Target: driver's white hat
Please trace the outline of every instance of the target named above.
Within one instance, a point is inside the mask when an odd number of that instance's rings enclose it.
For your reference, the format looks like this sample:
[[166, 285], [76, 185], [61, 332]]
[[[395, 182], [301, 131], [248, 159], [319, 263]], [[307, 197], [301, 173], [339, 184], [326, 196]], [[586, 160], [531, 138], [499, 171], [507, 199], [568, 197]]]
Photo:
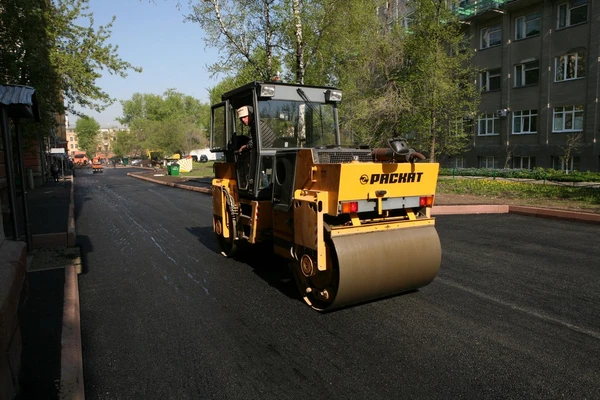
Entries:
[[253, 113], [253, 107], [249, 106], [243, 106], [238, 109], [237, 110], [237, 117], [240, 118], [247, 116]]

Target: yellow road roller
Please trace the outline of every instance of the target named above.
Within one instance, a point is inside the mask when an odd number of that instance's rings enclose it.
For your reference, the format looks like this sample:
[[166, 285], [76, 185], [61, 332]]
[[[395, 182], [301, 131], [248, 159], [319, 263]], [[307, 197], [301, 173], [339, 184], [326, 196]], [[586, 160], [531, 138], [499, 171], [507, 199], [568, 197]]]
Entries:
[[328, 311], [421, 288], [434, 280], [441, 265], [441, 245], [431, 214], [440, 164], [427, 162], [424, 156], [410, 148], [403, 137], [390, 138], [385, 148], [371, 149], [343, 143], [338, 126], [338, 105], [343, 94], [338, 88], [288, 84], [280, 82], [252, 82], [222, 95], [222, 101], [212, 106], [210, 149], [225, 154], [225, 160], [214, 164], [215, 177], [212, 182], [213, 228], [220, 250], [225, 257], [234, 257], [260, 243], [268, 245], [274, 253], [286, 259], [304, 301], [315, 310]]

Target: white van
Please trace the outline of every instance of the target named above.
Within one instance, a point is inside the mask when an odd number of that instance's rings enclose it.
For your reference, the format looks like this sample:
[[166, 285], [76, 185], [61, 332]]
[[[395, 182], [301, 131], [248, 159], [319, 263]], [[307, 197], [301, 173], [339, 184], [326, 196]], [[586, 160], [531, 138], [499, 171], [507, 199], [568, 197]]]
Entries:
[[225, 158], [223, 153], [221, 152], [214, 153], [212, 152], [207, 148], [203, 149], [199, 149], [193, 150], [189, 152], [189, 156], [191, 156], [194, 162], [196, 162], [200, 161], [200, 157], [201, 155], [205, 155], [208, 161], [213, 161], [224, 160]]

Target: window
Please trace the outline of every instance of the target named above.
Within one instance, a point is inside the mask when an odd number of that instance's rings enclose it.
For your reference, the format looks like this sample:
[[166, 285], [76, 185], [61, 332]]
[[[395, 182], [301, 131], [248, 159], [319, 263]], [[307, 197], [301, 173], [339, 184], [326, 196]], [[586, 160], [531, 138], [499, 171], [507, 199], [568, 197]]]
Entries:
[[74, 139], [72, 135], [70, 138], [71, 143], [72, 142], [73, 142]]
[[560, 56], [555, 58], [555, 81], [561, 81], [575, 79], [585, 77], [585, 52], [578, 52]]
[[481, 136], [491, 135], [495, 135], [499, 134], [499, 117], [495, 114], [484, 114], [478, 121], [478, 135]]
[[492, 169], [497, 168], [497, 162], [496, 157], [492, 156], [481, 156], [479, 157], [478, 158], [478, 168], [487, 168]]
[[481, 29], [480, 34], [480, 48], [484, 49], [502, 44], [501, 43], [501, 24], [492, 26]]
[[454, 120], [454, 122], [450, 122], [449, 127], [448, 133], [450, 137], [461, 137], [469, 130], [470, 132], [472, 125], [472, 120], [466, 119], [463, 116]]
[[453, 167], [456, 168], [465, 168], [465, 157], [461, 156], [457, 157], [455, 157], [453, 161]]
[[552, 164], [552, 168], [564, 171], [575, 171], [580, 169], [580, 156], [572, 156], [568, 162], [564, 158], [564, 156], [552, 156], [551, 158]]
[[540, 34], [541, 21], [539, 12], [534, 13], [523, 16], [516, 18], [515, 23], [515, 40], [518, 40], [538, 35]]
[[522, 111], [513, 111], [512, 115], [513, 119], [513, 134], [520, 134], [537, 133], [537, 110], [524, 110]]
[[501, 69], [493, 69], [495, 70], [484, 71], [480, 76], [480, 90], [486, 92], [500, 90], [501, 76]]
[[412, 13], [406, 15], [401, 19], [400, 24], [403, 28], [408, 29], [409, 29], [413, 26], [414, 26], [415, 21], [414, 20], [414, 14]]
[[515, 87], [521, 87], [529, 85], [537, 85], [539, 81], [539, 61], [533, 61], [531, 62], [515, 65]]
[[525, 156], [517, 156], [512, 158], [512, 168], [523, 169], [531, 169], [535, 168], [535, 157]]
[[553, 132], [562, 132], [583, 131], [583, 125], [584, 109], [582, 105], [572, 106], [554, 107], [553, 118]]
[[588, 0], [574, 0], [567, 3], [560, 4], [558, 7], [558, 29], [564, 28], [581, 23], [586, 22], [587, 20], [588, 4]]

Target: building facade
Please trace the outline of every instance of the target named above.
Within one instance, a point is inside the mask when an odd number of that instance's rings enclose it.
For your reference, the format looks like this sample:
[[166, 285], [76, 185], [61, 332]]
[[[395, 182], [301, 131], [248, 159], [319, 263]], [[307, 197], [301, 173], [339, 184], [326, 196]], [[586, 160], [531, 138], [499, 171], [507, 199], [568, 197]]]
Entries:
[[459, 163], [463, 166], [497, 168], [532, 168], [537, 167], [586, 171], [600, 171], [600, 155], [597, 144], [600, 133], [599, 97], [600, 83], [600, 2], [584, 0], [564, 1], [540, 0], [515, 0], [511, 1], [497, 1], [461, 2], [459, 10], [467, 34], [476, 53], [472, 62], [482, 70], [477, 83], [482, 93], [479, 115], [473, 125], [473, 139], [472, 148]]
[[[124, 130], [123, 128], [101, 128], [98, 132], [98, 137], [96, 149], [96, 152], [104, 156], [112, 157], [113, 151], [113, 145], [119, 131]], [[66, 132], [67, 146], [69, 156], [73, 156], [77, 153], [84, 151], [79, 147], [79, 143], [77, 134], [73, 128], [67, 128]], [[87, 156], [92, 157], [95, 155], [93, 154]]]
[[[482, 95], [478, 115], [466, 125], [472, 135], [470, 150], [462, 156], [442, 159], [443, 165], [448, 167], [517, 168], [531, 169], [536, 167], [588, 171], [600, 171], [600, 153], [598, 146], [600, 131], [600, 1], [586, 0], [464, 0], [448, 3], [458, 14], [471, 47], [476, 50], [472, 63], [481, 70], [477, 83]], [[391, 17], [402, 23], [410, 19], [410, 1], [395, 0], [378, 9], [378, 15]]]

